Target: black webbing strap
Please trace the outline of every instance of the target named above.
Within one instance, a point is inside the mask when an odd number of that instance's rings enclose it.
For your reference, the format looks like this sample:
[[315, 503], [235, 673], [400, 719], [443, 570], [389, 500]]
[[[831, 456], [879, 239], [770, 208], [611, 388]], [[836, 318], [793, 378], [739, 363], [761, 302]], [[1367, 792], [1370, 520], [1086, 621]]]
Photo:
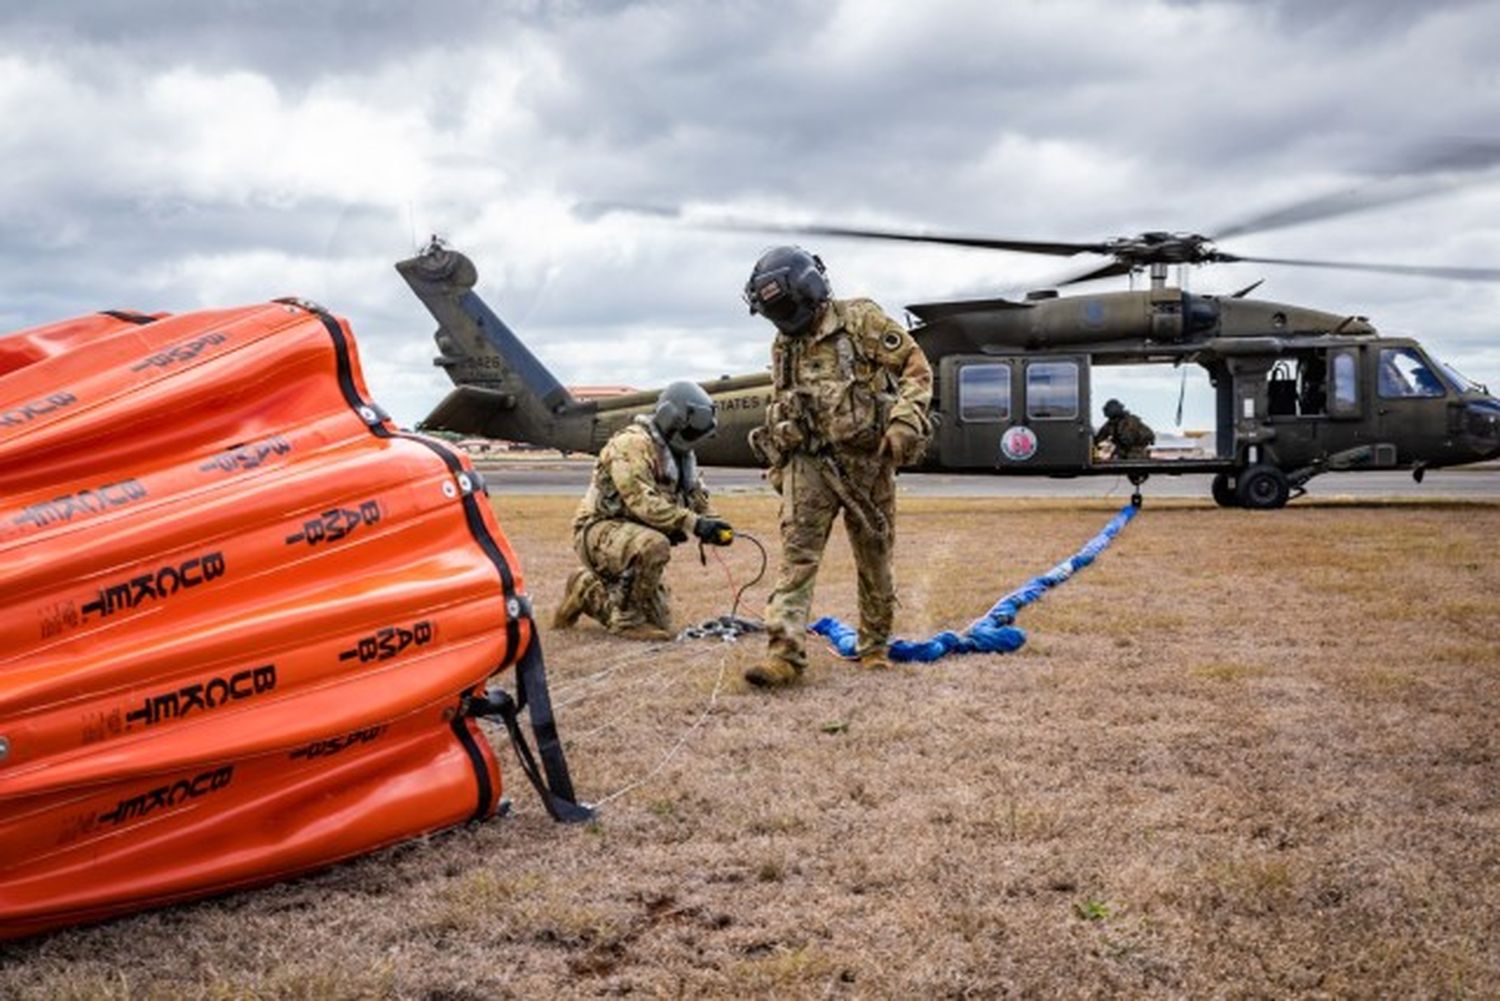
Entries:
[[[471, 700], [467, 713], [474, 716], [499, 715], [505, 725], [523, 771], [536, 790], [550, 816], [558, 822], [577, 823], [594, 819], [594, 809], [577, 801], [553, 715], [546, 681], [544, 660], [536, 624], [532, 621], [526, 653], [516, 665], [516, 695], [513, 699], [503, 688], [490, 688], [483, 700]], [[540, 767], [519, 724], [519, 711], [524, 708], [529, 710], [532, 731], [537, 743]]]

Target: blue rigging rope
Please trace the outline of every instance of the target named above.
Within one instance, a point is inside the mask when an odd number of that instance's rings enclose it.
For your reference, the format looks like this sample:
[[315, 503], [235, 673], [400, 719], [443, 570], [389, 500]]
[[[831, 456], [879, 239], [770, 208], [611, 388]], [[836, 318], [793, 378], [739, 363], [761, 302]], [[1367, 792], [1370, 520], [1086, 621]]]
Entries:
[[[1091, 564], [1138, 512], [1139, 506], [1133, 501], [1111, 518], [1104, 528], [1075, 554], [1001, 598], [988, 612], [962, 632], [943, 631], [924, 641], [894, 640], [889, 647], [889, 659], [900, 662], [932, 662], [950, 653], [1013, 652], [1025, 644], [1026, 632], [1013, 624], [1019, 611]], [[858, 631], [833, 617], [823, 617], [809, 627], [810, 631], [826, 637], [837, 653], [846, 658], [854, 658], [858, 645]]]

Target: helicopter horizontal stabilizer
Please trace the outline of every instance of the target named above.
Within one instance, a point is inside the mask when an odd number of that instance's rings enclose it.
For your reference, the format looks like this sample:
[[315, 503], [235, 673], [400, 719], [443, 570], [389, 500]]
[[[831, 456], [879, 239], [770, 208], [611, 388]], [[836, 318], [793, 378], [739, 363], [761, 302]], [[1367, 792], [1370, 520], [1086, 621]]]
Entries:
[[508, 437], [504, 432], [508, 417], [515, 407], [515, 398], [510, 394], [487, 388], [474, 386], [461, 386], [452, 390], [418, 425], [419, 429], [439, 429], [455, 433], [497, 438]]

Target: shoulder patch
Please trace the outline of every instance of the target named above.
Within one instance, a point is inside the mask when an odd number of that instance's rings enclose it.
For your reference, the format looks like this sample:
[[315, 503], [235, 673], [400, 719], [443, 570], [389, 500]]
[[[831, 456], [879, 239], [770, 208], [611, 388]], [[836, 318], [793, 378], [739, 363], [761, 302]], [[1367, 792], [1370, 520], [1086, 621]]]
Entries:
[[902, 342], [902, 338], [900, 334], [895, 331], [888, 331], [884, 336], [881, 343], [883, 348], [888, 351], [893, 351], [899, 348]]

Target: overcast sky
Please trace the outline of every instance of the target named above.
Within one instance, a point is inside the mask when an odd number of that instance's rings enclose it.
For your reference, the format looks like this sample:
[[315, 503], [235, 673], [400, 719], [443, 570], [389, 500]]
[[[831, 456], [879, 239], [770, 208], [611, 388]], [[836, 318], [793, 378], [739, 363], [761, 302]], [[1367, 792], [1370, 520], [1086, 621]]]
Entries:
[[[431, 364], [433, 323], [391, 268], [432, 232], [475, 258], [482, 293], [564, 382], [644, 385], [764, 367], [771, 329], [738, 299], [750, 265], [772, 237], [711, 233], [616, 214], [593, 220], [577, 206], [602, 200], [686, 204], [695, 211], [1051, 239], [1098, 239], [1153, 229], [1206, 231], [1297, 198], [1343, 190], [1440, 142], [1500, 140], [1500, 5], [1482, 2], [1204, 3], [1124, 0], [750, 3], [329, 2], [77, 3], [55, 0], [0, 12], [0, 227], [0, 329], [11, 330], [113, 306], [177, 312], [297, 294], [318, 300], [353, 323], [373, 394], [405, 424], [419, 420], [449, 388]], [[1383, 331], [1409, 333], [1474, 378], [1500, 387], [1500, 286], [1234, 264], [1192, 273], [1194, 291], [1231, 291], [1264, 276], [1258, 296], [1369, 316]], [[1500, 183], [1493, 168], [1470, 184], [1418, 202], [1224, 241], [1241, 254], [1500, 267]], [[1058, 260], [989, 252], [805, 240], [828, 261], [837, 295], [869, 294], [897, 316], [904, 304], [1016, 287], [1058, 268]], [[1123, 393], [1155, 424], [1171, 427], [1177, 377], [1164, 371], [1102, 388]], [[1206, 394], [1194, 394], [1185, 424], [1210, 424]]]

